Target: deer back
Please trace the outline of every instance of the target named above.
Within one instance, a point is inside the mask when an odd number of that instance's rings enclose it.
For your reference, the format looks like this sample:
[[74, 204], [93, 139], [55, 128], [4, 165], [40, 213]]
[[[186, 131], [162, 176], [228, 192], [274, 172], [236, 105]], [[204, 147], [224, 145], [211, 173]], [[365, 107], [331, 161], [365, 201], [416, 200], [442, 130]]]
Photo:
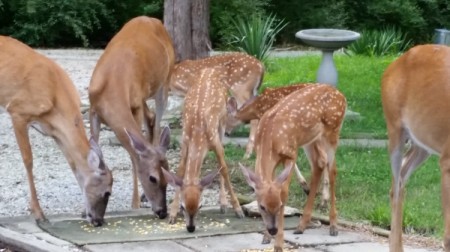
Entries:
[[171, 78], [171, 90], [179, 95], [184, 96], [189, 89], [194, 84], [190, 80], [190, 76], [198, 76], [202, 69], [217, 66], [221, 66], [223, 72], [226, 76], [224, 84], [229, 87], [232, 94], [235, 97], [239, 107], [246, 101], [257, 94], [257, 90], [261, 85], [264, 73], [264, 67], [260, 61], [250, 55], [243, 53], [227, 53], [196, 60], [185, 60], [175, 65], [172, 77]]
[[[196, 169], [199, 169], [205, 154], [213, 144], [217, 144], [216, 141], [220, 139], [224, 122], [227, 114], [226, 110], [227, 96], [227, 88], [223, 85], [224, 79], [222, 70], [217, 68], [206, 68], [200, 72], [197, 83], [191, 86], [185, 97], [185, 105], [183, 111], [183, 144], [187, 144], [189, 150], [188, 159], [194, 157], [194, 152], [202, 153], [197, 161]], [[198, 176], [200, 171], [198, 170], [194, 173]]]
[[245, 103], [236, 113], [235, 116], [236, 119], [243, 122], [248, 122], [254, 119], [260, 119], [266, 111], [267, 111], [271, 108], [282, 99], [293, 92], [303, 88], [309, 85], [314, 85], [309, 83], [307, 84], [296, 84], [275, 88], [267, 88], [259, 95]]
[[124, 95], [129, 104], [134, 107], [141, 103], [146, 99], [153, 96], [163, 86], [169, 85], [169, 79], [174, 63], [175, 55], [170, 37], [160, 20], [144, 16], [140, 16], [132, 19], [124, 25], [121, 29], [111, 40], [106, 47], [95, 68], [89, 88], [90, 99], [92, 103], [96, 104], [102, 100], [122, 100]]

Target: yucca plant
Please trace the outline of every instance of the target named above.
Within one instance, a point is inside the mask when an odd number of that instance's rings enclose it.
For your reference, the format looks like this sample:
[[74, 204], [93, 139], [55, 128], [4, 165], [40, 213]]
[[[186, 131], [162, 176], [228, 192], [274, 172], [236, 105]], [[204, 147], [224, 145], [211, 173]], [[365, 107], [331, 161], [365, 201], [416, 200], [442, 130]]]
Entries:
[[380, 30], [366, 30], [361, 33], [361, 38], [351, 44], [346, 48], [345, 52], [350, 55], [382, 56], [389, 55], [396, 55], [402, 53], [408, 49], [412, 45], [412, 41], [407, 39], [406, 35], [399, 30], [394, 28], [387, 28]]
[[287, 24], [284, 20], [277, 20], [275, 14], [271, 14], [265, 17], [257, 15], [250, 16], [248, 19], [238, 18], [232, 22], [235, 27], [234, 36], [233, 34], [234, 40], [231, 44], [231, 46], [241, 51], [243, 51], [255, 57], [261, 61], [266, 62], [269, 52], [272, 47], [275, 40], [276, 36]]

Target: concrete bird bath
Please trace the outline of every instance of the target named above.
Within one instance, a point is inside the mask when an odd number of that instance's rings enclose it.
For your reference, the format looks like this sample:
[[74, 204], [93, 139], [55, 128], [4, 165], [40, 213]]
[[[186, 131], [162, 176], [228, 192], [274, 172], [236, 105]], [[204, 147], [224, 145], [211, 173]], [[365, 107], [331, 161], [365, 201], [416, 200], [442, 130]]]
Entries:
[[334, 63], [333, 56], [334, 51], [346, 46], [356, 40], [360, 37], [359, 33], [348, 30], [334, 29], [305, 29], [307, 30], [302, 30], [296, 33], [295, 36], [300, 39], [306, 44], [317, 48], [322, 51], [322, 60], [319, 68], [317, 74], [316, 81], [320, 83], [326, 83], [331, 85], [337, 87], [338, 74]]

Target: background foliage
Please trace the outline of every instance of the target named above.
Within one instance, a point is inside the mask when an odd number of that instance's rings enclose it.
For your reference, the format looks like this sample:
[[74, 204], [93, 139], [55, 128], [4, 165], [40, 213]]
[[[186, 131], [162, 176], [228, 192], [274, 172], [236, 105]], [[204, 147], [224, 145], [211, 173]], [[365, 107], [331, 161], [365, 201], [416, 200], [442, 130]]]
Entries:
[[[274, 13], [279, 18], [284, 20], [289, 24], [279, 34], [276, 43], [280, 45], [299, 44], [294, 35], [297, 31], [302, 29], [323, 27], [332, 28], [343, 28], [358, 31], [375, 30], [385, 27], [392, 27], [402, 32], [415, 44], [432, 41], [435, 28], [450, 28], [450, 2], [446, 0], [403, 0], [399, 1], [385, 0], [318, 0], [211, 0], [211, 12], [210, 35], [214, 47], [224, 47], [229, 44], [233, 27], [232, 19], [241, 18], [246, 18], [254, 14], [263, 15]], [[131, 0], [125, 1], [103, 0], [20, 0], [8, 1], [0, 0], [0, 34], [13, 36], [33, 46], [56, 47], [80, 46], [103, 47], [126, 21], [138, 15], [147, 15], [162, 18], [163, 0]]]

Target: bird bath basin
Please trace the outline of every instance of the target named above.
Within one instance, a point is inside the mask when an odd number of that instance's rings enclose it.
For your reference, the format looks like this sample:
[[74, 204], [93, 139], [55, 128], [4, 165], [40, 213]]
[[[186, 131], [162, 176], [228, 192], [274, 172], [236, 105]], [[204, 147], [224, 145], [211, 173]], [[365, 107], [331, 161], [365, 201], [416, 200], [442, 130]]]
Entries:
[[361, 34], [349, 30], [333, 29], [305, 29], [307, 30], [302, 30], [296, 33], [295, 36], [300, 39], [306, 44], [319, 49], [322, 51], [322, 60], [319, 68], [317, 74], [316, 80], [320, 83], [326, 83], [337, 87], [337, 82], [338, 76], [336, 68], [334, 63], [333, 56], [334, 51], [348, 45], [359, 38]]

